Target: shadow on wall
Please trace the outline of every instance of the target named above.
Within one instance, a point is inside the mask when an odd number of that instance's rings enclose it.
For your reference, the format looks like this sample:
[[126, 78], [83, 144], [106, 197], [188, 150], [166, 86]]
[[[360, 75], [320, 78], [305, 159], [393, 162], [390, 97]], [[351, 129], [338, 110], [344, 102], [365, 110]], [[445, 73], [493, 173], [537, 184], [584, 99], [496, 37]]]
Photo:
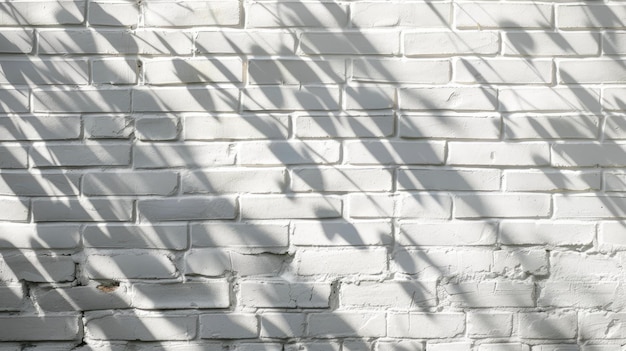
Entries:
[[52, 3], [1, 2], [2, 24], [21, 28], [0, 29], [1, 102], [0, 191], [0, 279], [0, 337], [7, 349], [146, 350], [392, 350], [528, 350], [577, 349], [623, 337], [621, 306], [621, 262], [624, 198], [623, 102], [620, 98], [622, 78], [620, 7], [598, 4], [536, 3], [243, 3], [244, 17], [237, 2], [134, 2], [64, 1]]

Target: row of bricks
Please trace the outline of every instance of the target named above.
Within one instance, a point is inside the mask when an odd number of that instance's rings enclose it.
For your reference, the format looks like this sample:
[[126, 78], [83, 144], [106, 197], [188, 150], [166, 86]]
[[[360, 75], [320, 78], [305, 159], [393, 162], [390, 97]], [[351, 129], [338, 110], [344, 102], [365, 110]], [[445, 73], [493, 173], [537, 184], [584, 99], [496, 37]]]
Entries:
[[[625, 28], [621, 20], [626, 14], [626, 7], [621, 4], [552, 4], [541, 2], [498, 3], [469, 1], [457, 3], [455, 7], [451, 2], [356, 2], [351, 4], [343, 3], [291, 3], [271, 2], [244, 4], [245, 26], [253, 28], [310, 27], [340, 28], [349, 26], [360, 27], [417, 26], [431, 28], [453, 27], [462, 28], [549, 28], [576, 29], [599, 28]], [[119, 26], [187, 27], [192, 26], [221, 26], [234, 27], [244, 25], [239, 1], [184, 1], [180, 3], [154, 2], [145, 2], [140, 5], [134, 2], [91, 1], [86, 12], [87, 1], [70, 1], [60, 0], [52, 2], [5, 3], [0, 8], [0, 13], [4, 14], [0, 25], [76, 25], [84, 23], [86, 18], [90, 25]], [[46, 11], [33, 11], [45, 5]]]
[[[347, 82], [347, 75], [351, 81], [364, 83], [421, 84], [446, 84], [451, 82], [465, 84], [554, 84], [554, 76], [558, 72], [557, 82], [561, 84], [599, 84], [624, 83], [626, 76], [617, 74], [626, 63], [623, 59], [591, 59], [557, 60], [556, 64], [550, 59], [519, 59], [484, 58], [480, 59], [457, 59], [451, 64], [450, 60], [355, 60], [350, 66], [352, 74], [346, 74], [346, 62], [342, 60], [285, 60], [255, 59], [247, 61], [247, 79], [252, 84], [341, 84]], [[89, 61], [85, 59], [41, 60], [1, 60], [0, 65], [4, 73], [0, 75], [0, 84], [23, 85], [29, 84], [44, 85], [86, 85], [92, 83], [137, 84], [140, 74], [145, 84], [152, 85], [207, 83], [240, 83], [244, 81], [243, 61], [238, 58], [209, 59], [205, 58], [180, 59], [153, 59], [140, 61], [133, 59], [95, 59], [91, 61], [91, 80], [89, 76]]]
[[[8, 145], [0, 147], [1, 166], [6, 169], [19, 169], [31, 166], [36, 168], [125, 166], [132, 165], [138, 169], [215, 167], [221, 165], [279, 166], [292, 165], [318, 165], [321, 173], [322, 165], [342, 164], [361, 165], [437, 165], [466, 166], [537, 167], [549, 166], [569, 168], [574, 167], [621, 167], [626, 165], [625, 153], [626, 143], [603, 143], [577, 142], [565, 143], [529, 142], [518, 143], [486, 142], [406, 141], [348, 141], [343, 144], [337, 140], [324, 141], [290, 141], [229, 143], [225, 142], [197, 143], [144, 143], [133, 145], [126, 143], [89, 142], [85, 143], [39, 144], [28, 147], [24, 145]], [[338, 171], [327, 170], [329, 177], [350, 181]], [[409, 189], [414, 178], [407, 174], [407, 179], [402, 181]], [[454, 170], [449, 170], [449, 177], [463, 178]], [[347, 190], [359, 190], [357, 186], [344, 185]], [[383, 184], [386, 176], [379, 170]], [[477, 181], [483, 178], [480, 173], [476, 173]], [[468, 186], [460, 186], [463, 190], [470, 190]]]
[[426, 31], [387, 29], [376, 30], [312, 31], [298, 32], [282, 30], [250, 30], [236, 29], [205, 31], [145, 29], [136, 30], [86, 29], [71, 28], [67, 29], [27, 29], [8, 28], [0, 30], [0, 43], [4, 43], [0, 53], [37, 53], [41, 55], [83, 55], [87, 54], [108, 55], [168, 55], [187, 56], [195, 54], [252, 55], [258, 56], [279, 55], [283, 56], [298, 55], [312, 56], [325, 55], [373, 55], [414, 57], [472, 55], [538, 56], [573, 56], [626, 55], [625, 34], [618, 31], [553, 32], [483, 31], [466, 30], [460, 31], [441, 30], [435, 31]]
[[290, 244], [297, 246], [369, 246], [396, 245], [410, 247], [443, 246], [490, 246], [495, 245], [512, 246], [516, 245], [533, 246], [546, 245], [550, 247], [577, 247], [592, 246], [597, 239], [596, 249], [603, 252], [622, 251], [626, 250], [626, 240], [621, 234], [625, 226], [624, 222], [610, 221], [593, 222], [577, 221], [530, 221], [516, 220], [490, 221], [401, 221], [394, 225], [390, 221], [372, 220], [354, 222], [340, 221], [311, 222], [307, 221], [280, 222], [282, 221], [232, 223], [226, 222], [192, 223], [188, 228], [186, 223], [158, 224], [101, 224], [95, 225], [65, 224], [21, 224], [5, 223], [0, 226], [0, 249], [74, 249], [79, 247], [125, 249], [156, 249], [185, 250], [190, 245], [195, 248], [208, 247], [273, 250], [277, 252], [285, 252]]
[[[253, 87], [240, 89], [235, 87], [175, 87], [119, 89], [107, 89], [87, 88], [72, 90], [35, 90], [21, 89], [0, 89], [0, 111], [12, 113], [27, 112], [31, 109], [35, 112], [103, 113], [120, 112], [203, 112], [272, 111], [338, 111], [343, 107], [348, 110], [382, 110], [396, 108], [403, 110], [428, 111], [447, 111], [556, 112], [577, 111], [598, 112], [602, 110], [613, 111], [624, 111], [623, 97], [626, 88], [620, 87], [589, 88], [560, 86], [556, 87], [491, 88], [469, 87], [425, 87], [403, 88], [366, 85], [343, 88], [330, 86], [323, 87], [315, 86], [275, 86]], [[31, 94], [33, 102], [29, 103]]]
[[[378, 338], [383, 337], [417, 339], [461, 338], [467, 332], [483, 332], [491, 327], [494, 333], [503, 331], [511, 325], [503, 324], [510, 315], [505, 314], [487, 315], [452, 312], [428, 313], [342, 312], [326, 313], [268, 313], [258, 315], [243, 313], [219, 313], [195, 315], [175, 314], [153, 315], [135, 315], [128, 313], [88, 313], [83, 320], [74, 315], [60, 316], [0, 316], [0, 335], [5, 341], [20, 340], [73, 340], [79, 338], [84, 322], [85, 338], [93, 340], [137, 340], [148, 341], [208, 339], [243, 339], [270, 338], [286, 339], [307, 337], [324, 338], [360, 337]], [[603, 330], [610, 326], [612, 320], [625, 321], [624, 313], [582, 313], [557, 311], [553, 313], [518, 313], [518, 336], [522, 339], [538, 339], [571, 340], [578, 337], [583, 340], [604, 339], [623, 339], [625, 331], [622, 322], [606, 336]], [[492, 325], [487, 319], [497, 318]], [[470, 334], [469, 337], [483, 337]], [[494, 350], [510, 350], [498, 348]]]
[[337, 115], [330, 114], [316, 116], [283, 114], [205, 115], [186, 115], [181, 117], [170, 114], [102, 115], [62, 115], [12, 115], [0, 117], [0, 141], [21, 141], [89, 139], [125, 139], [134, 138], [144, 141], [204, 140], [250, 140], [257, 139], [284, 140], [294, 137], [300, 139], [334, 139], [365, 138], [392, 139], [397, 137], [404, 139], [474, 139], [472, 141], [506, 139], [510, 140], [587, 139], [614, 140], [625, 139], [626, 116], [620, 113], [594, 114], [537, 114], [525, 113], [500, 115], [487, 113], [477, 114], [419, 114], [373, 112], [369, 114]]
[[351, 194], [347, 199], [334, 195], [312, 195], [290, 196], [264, 195], [223, 196], [200, 196], [157, 199], [142, 199], [137, 201], [137, 215], [135, 215], [135, 201], [131, 199], [83, 198], [38, 198], [32, 200], [8, 197], [0, 199], [0, 220], [26, 222], [30, 219], [35, 222], [106, 222], [125, 222], [134, 221], [136, 216], [143, 221], [187, 221], [221, 219], [234, 219], [240, 216], [244, 219], [327, 219], [348, 216], [352, 218], [424, 218], [430, 219], [519, 218], [592, 219], [605, 219], [626, 218], [626, 197], [591, 194], [583, 195], [562, 195], [515, 193], [477, 193], [451, 195], [447, 193], [397, 194]]
[[[545, 249], [496, 250], [476, 247], [414, 249], [399, 247], [390, 255], [387, 248], [380, 247], [360, 248], [323, 247], [319, 248], [300, 248], [293, 257], [283, 254], [261, 253], [255, 254], [220, 248], [195, 248], [177, 258], [165, 252], [129, 251], [114, 250], [108, 253], [98, 250], [89, 252], [78, 273], [89, 279], [106, 280], [151, 279], [171, 279], [197, 275], [209, 277], [220, 277], [231, 271], [241, 276], [275, 276], [286, 269], [301, 276], [367, 276], [375, 278], [381, 274], [409, 274], [424, 279], [458, 276], [471, 277], [498, 276], [517, 278], [530, 275], [544, 277], [550, 274], [551, 281], [579, 281], [591, 283], [606, 279], [614, 282], [595, 292], [608, 298], [613, 296], [617, 287], [616, 282], [623, 278], [624, 253], [620, 252], [607, 255], [589, 255], [571, 251], [552, 251], [549, 256]], [[40, 283], [51, 282], [72, 282], [76, 277], [76, 263], [71, 256], [25, 255], [7, 254], [0, 263], [0, 276], [4, 282], [23, 280]], [[508, 287], [516, 296], [521, 306], [533, 307], [533, 284]], [[473, 291], [477, 294], [495, 288], [490, 285], [482, 286], [474, 282], [459, 291], [460, 298]], [[519, 306], [515, 303], [500, 301], [505, 306]], [[345, 257], [350, 257], [351, 265], [345, 265]]]

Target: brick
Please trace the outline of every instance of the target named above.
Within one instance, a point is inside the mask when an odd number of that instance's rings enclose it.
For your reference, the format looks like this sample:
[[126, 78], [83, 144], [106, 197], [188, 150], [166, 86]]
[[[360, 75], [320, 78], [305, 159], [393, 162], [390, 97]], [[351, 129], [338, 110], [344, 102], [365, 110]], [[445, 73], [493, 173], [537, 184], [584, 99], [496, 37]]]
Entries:
[[340, 290], [340, 302], [342, 307], [367, 308], [399, 309], [403, 310], [420, 309], [424, 307], [433, 306], [437, 304], [436, 282], [432, 281], [416, 281], [412, 280], [410, 281], [361, 282], [358, 284], [342, 284]]
[[[388, 317], [388, 328], [387, 333], [389, 337], [406, 338], [445, 338], [458, 336], [462, 334], [465, 328], [465, 313], [451, 313], [439, 312], [437, 313], [390, 313]], [[421, 326], [418, 328], [413, 328], [413, 326]]]
[[602, 255], [589, 255], [584, 253], [553, 251], [550, 256], [550, 268], [551, 278], [555, 280], [590, 281], [596, 281], [605, 278], [615, 278], [619, 276], [621, 271], [621, 263], [619, 257], [614, 257]]
[[388, 115], [378, 116], [374, 115], [370, 116], [362, 116], [358, 115], [350, 116], [329, 115], [327, 116], [299, 116], [296, 118], [295, 131], [296, 136], [302, 138], [366, 138], [390, 136], [393, 134], [393, 126], [394, 118]]
[[513, 313], [499, 312], [494, 313], [488, 312], [471, 312], [467, 314], [467, 332], [470, 337], [480, 338], [503, 337], [510, 337], [513, 329]]
[[471, 343], [465, 342], [448, 342], [444, 343], [428, 343], [426, 351], [470, 351], [472, 346]]
[[23, 288], [21, 284], [8, 284], [4, 283], [6, 284], [0, 287], [0, 301], [2, 301], [0, 304], [0, 311], [19, 311], [24, 300], [24, 293]]
[[283, 196], [263, 195], [255, 196], [251, 195], [241, 197], [241, 216], [245, 219], [272, 219], [276, 218], [297, 219], [306, 219], [333, 218], [340, 217], [342, 213], [342, 201], [339, 197], [333, 196], [322, 196], [316, 195], [308, 196], [304, 195], [300, 196]]
[[116, 286], [108, 287], [104, 285], [97, 286], [79, 286], [66, 288], [40, 289], [34, 291], [34, 297], [39, 307], [46, 311], [58, 312], [75, 311], [84, 311], [128, 308], [131, 306], [130, 297], [125, 286]]
[[361, 168], [321, 168], [306, 168], [294, 169], [291, 177], [292, 181], [291, 187], [293, 191], [300, 192], [304, 191], [327, 192], [329, 191], [334, 192], [338, 191], [342, 192], [353, 191], [390, 191], [392, 187], [392, 173], [387, 169]]
[[391, 87], [375, 86], [357, 86], [355, 87], [347, 87], [344, 94], [346, 108], [350, 110], [363, 110], [390, 109], [395, 106], [395, 89]]
[[153, 199], [139, 200], [138, 207], [138, 211], [141, 216], [151, 221], [186, 220], [221, 219], [233, 219], [236, 215], [236, 200], [231, 197], [220, 197], [213, 196], [209, 197], [190, 197], [159, 199]]
[[504, 174], [504, 183], [507, 190], [512, 191], [548, 191], [555, 192], [601, 190], [601, 173], [594, 171], [569, 171], [565, 170], [561, 171], [528, 171], [506, 171]]
[[397, 174], [397, 188], [403, 190], [433, 190], [458, 191], [499, 190], [501, 174], [499, 170], [469, 169], [427, 169], [412, 168], [408, 169], [398, 169]]
[[600, 126], [600, 120], [597, 115], [579, 115], [529, 115], [513, 116], [504, 119], [504, 135], [506, 139], [594, 139], [598, 137]]
[[594, 196], [574, 195], [568, 196], [558, 195], [554, 197], [555, 205], [555, 216], [558, 218], [573, 218], [577, 219], [592, 218], [622, 218], [626, 217], [626, 213], [622, 210], [625, 204], [626, 198], [619, 196]]
[[587, 4], [582, 5], [559, 5], [557, 8], [557, 19], [558, 27], [564, 29], [609, 28], [624, 28], [624, 24], [623, 20], [626, 19], [626, 9], [623, 5]]
[[618, 55], [626, 53], [626, 46], [624, 43], [625, 34], [620, 32], [607, 32], [602, 35], [602, 50], [604, 55]]
[[223, 58], [218, 60], [205, 58], [194, 58], [174, 59], [167, 58], [163, 59], [152, 59], [143, 61], [145, 83], [155, 85], [199, 83], [236, 83], [242, 81], [243, 68], [241, 59], [237, 58]]
[[23, 85], [29, 84], [36, 85], [49, 85], [54, 84], [59, 85], [63, 84], [70, 85], [81, 85], [88, 84], [89, 80], [88, 73], [88, 64], [87, 60], [81, 59], [61, 59], [52, 60], [30, 59], [26, 60], [22, 59], [2, 59], [0, 62], [0, 84]]
[[477, 194], [455, 195], [455, 211], [454, 216], [457, 218], [481, 218], [485, 217], [500, 218], [520, 218], [527, 217], [534, 218], [549, 217], [552, 211], [551, 206], [551, 199], [549, 195], [545, 194], [517, 194], [510, 193], [506, 194]]
[[452, 198], [446, 194], [415, 194], [413, 195], [402, 196], [399, 203], [400, 209], [398, 212], [398, 216], [404, 218], [438, 218], [445, 219], [450, 218], [452, 209]]
[[605, 124], [604, 131], [603, 135], [605, 139], [614, 140], [622, 139], [626, 138], [623, 132], [624, 128], [626, 128], [626, 116], [622, 115], [609, 114], [609, 115], [605, 117]]
[[494, 251], [494, 263], [493, 270], [496, 272], [512, 275], [523, 275], [527, 274], [534, 275], [547, 275], [549, 267], [547, 251], [538, 249], [531, 249], [527, 250], [500, 250]]
[[[346, 66], [344, 60], [320, 60], [282, 59], [278, 60], [258, 59], [253, 59], [248, 62], [248, 73], [250, 84], [279, 84], [283, 85], [290, 84], [337, 84], [345, 81], [345, 76]], [[264, 6], [261, 4], [254, 4], [251, 6], [259, 5]], [[319, 4], [322, 5], [334, 5], [332, 4]]]
[[463, 307], [477, 307], [481, 308], [488, 307], [531, 307], [535, 306], [534, 297], [534, 284], [525, 282], [517, 281], [496, 280], [492, 281], [466, 282], [446, 285], [445, 288], [449, 300], [453, 305]]
[[579, 320], [579, 339], [586, 340], [598, 339], [602, 340], [611, 339], [623, 339], [626, 334], [626, 326], [625, 322], [626, 318], [626, 314], [622, 313], [604, 312], [593, 312], [581, 313]]
[[422, 341], [414, 340], [393, 339], [393, 340], [378, 340], [376, 351], [384, 351], [403, 350], [424, 351], [425, 349]]
[[335, 312], [331, 313], [313, 313], [309, 315], [308, 332], [309, 336], [321, 338], [354, 337], [378, 337], [385, 336], [386, 322], [384, 313], [346, 312]]
[[461, 32], [443, 31], [427, 32], [406, 32], [404, 35], [404, 52], [406, 56], [447, 56], [456, 55], [491, 55], [499, 53], [500, 47], [500, 38], [497, 32], [493, 31], [465, 31]]
[[504, 84], [548, 84], [552, 82], [553, 70], [553, 65], [551, 60], [505, 59], [482, 59], [463, 59], [456, 61], [455, 69], [456, 71], [456, 81], [462, 83]]
[[483, 246], [495, 244], [497, 236], [497, 223], [485, 221], [461, 221], [439, 222], [408, 222], [404, 221], [399, 224], [399, 229], [396, 235], [396, 244], [404, 246]]
[[93, 116], [83, 116], [83, 126], [86, 137], [93, 139], [128, 139], [134, 131], [134, 120], [128, 116], [120, 115], [97, 115]]
[[188, 55], [192, 54], [192, 43], [190, 35], [181, 31], [138, 30], [134, 31], [122, 30], [113, 30], [67, 29], [52, 29], [39, 32], [38, 48], [40, 54], [100, 54], [105, 55], [138, 54], [152, 55], [165, 54]]
[[130, 221], [133, 217], [133, 201], [122, 199], [72, 199], [53, 198], [49, 199], [36, 199], [32, 201], [32, 214], [34, 222], [71, 222], [76, 221], [95, 222], [112, 221], [116, 222], [121, 221]]
[[306, 315], [302, 313], [265, 313], [260, 316], [260, 336], [263, 337], [288, 339], [287, 338], [301, 337], [305, 335], [306, 321]]
[[284, 224], [268, 224], [246, 223], [197, 223], [190, 226], [193, 247], [253, 247], [257, 248], [266, 247], [286, 247], [288, 244], [288, 226]]
[[195, 112], [218, 111], [236, 111], [238, 108], [238, 101], [239, 91], [235, 88], [222, 88], [218, 89], [201, 87], [180, 87], [164, 88], [137, 88], [133, 92], [132, 110], [138, 112]]
[[391, 60], [372, 59], [368, 60], [355, 60], [353, 63], [352, 81], [371, 83], [389, 83], [444, 84], [449, 82], [451, 74], [451, 68], [449, 60]]
[[432, 3], [418, 2], [414, 3], [392, 2], [381, 3], [373, 2], [359, 2], [353, 4], [351, 10], [352, 26], [363, 28], [376, 27], [410, 27], [431, 28], [444, 28], [451, 25], [451, 3]]
[[229, 140], [252, 139], [286, 139], [289, 133], [289, 117], [280, 115], [256, 115], [252, 116], [235, 116], [229, 117], [207, 116], [188, 116], [184, 118], [184, 126], [185, 124], [184, 137], [187, 140], [217, 140], [224, 139]]
[[110, 112], [126, 112], [130, 111], [130, 90], [92, 89], [81, 89], [77, 90], [60, 91], [56, 90], [36, 91], [33, 92], [33, 110], [36, 112], [81, 112], [85, 113]]
[[85, 325], [85, 336], [95, 340], [132, 340], [147, 341], [170, 340], [191, 340], [196, 336], [197, 320], [196, 316], [174, 315], [134, 315], [113, 313], [111, 314], [88, 316]]
[[353, 141], [345, 143], [346, 153], [345, 160], [351, 164], [435, 164], [435, 165], [444, 163], [444, 142], [438, 141], [427, 142], [417, 141], [380, 141]]
[[541, 142], [511, 143], [485, 142], [448, 142], [448, 149], [449, 154], [447, 163], [451, 165], [489, 165], [512, 166], [535, 166], [548, 165], [550, 161], [550, 153], [549, 144]]
[[[546, 345], [541, 345], [533, 346], [532, 349], [534, 351], [561, 351], [559, 350], [566, 351], [578, 351], [580, 350], [578, 345], [570, 344], [571, 345], [565, 344], [550, 344]], [[598, 345], [591, 345], [592, 348]]]
[[499, 242], [505, 245], [537, 245], [560, 246], [579, 246], [590, 245], [595, 236], [595, 228], [593, 223], [560, 221], [503, 221], [500, 225]]
[[[296, 256], [297, 272], [301, 275], [334, 274], [339, 274], [343, 275], [350, 274], [377, 274], [386, 270], [387, 264], [387, 253], [385, 248], [361, 249], [349, 249], [312, 249], [297, 251]], [[349, 266], [345, 264], [348, 256], [351, 262]]]
[[300, 41], [299, 52], [308, 55], [324, 55], [328, 54], [343, 55], [396, 55], [400, 53], [400, 37], [398, 31], [364, 31], [362, 32], [306, 32], [302, 34]]
[[415, 274], [421, 278], [436, 278], [444, 276], [453, 276], [455, 275], [468, 276], [481, 272], [486, 272], [490, 270], [492, 265], [492, 252], [488, 250], [459, 248], [422, 250], [409, 250], [402, 248], [395, 250], [392, 259], [393, 263], [392, 267], [392, 271], [410, 274]]
[[72, 144], [34, 145], [31, 149], [31, 161], [34, 167], [61, 167], [76, 166], [80, 167], [93, 166], [104, 166], [127, 165], [130, 163], [130, 144], [93, 143]]
[[91, 279], [99, 279], [122, 280], [133, 279], [162, 278], [160, 279], [175, 278], [177, 275], [177, 271], [170, 257], [162, 254], [139, 253], [116, 253], [108, 255], [94, 254], [88, 256], [84, 268], [85, 272]]
[[8, 173], [4, 172], [0, 178], [0, 195], [39, 196], [59, 196], [68, 195], [66, 196], [78, 195], [79, 191], [79, 182], [80, 174], [67, 172], [63, 173], [52, 172], [38, 173], [31, 172], [27, 173], [20, 172], [18, 173]]
[[11, 197], [0, 198], [0, 220], [9, 221], [27, 221], [29, 217], [29, 204], [28, 200], [23, 199], [19, 199]]
[[556, 144], [552, 145], [552, 165], [560, 167], [577, 167], [610, 166], [608, 167], [623, 166], [625, 163], [622, 157], [626, 149], [626, 144], [576, 143], [570, 143], [566, 144]]
[[105, 84], [136, 84], [138, 80], [139, 61], [130, 59], [114, 59], [92, 60], [92, 79], [94, 83]]
[[13, 281], [24, 280], [28, 282], [42, 283], [57, 282], [66, 282], [73, 281], [75, 277], [75, 263], [70, 256], [57, 256], [26, 254], [18, 255], [5, 255], [0, 258], [0, 280], [5, 281]]
[[241, 313], [230, 313], [226, 314], [208, 314], [200, 315], [200, 323], [199, 336], [203, 339], [241, 339], [256, 338], [259, 333], [259, 323], [255, 314]]
[[[240, 343], [235, 346], [234, 350], [239, 351], [266, 351], [279, 350], [283, 345], [280, 343], [273, 343], [266, 342], [262, 343]], [[214, 350], [218, 351], [218, 349]]]
[[349, 209], [349, 216], [353, 218], [371, 218], [394, 217], [398, 216], [399, 208], [397, 211], [400, 196], [392, 194], [350, 194], [349, 199], [350, 204]]
[[626, 90], [622, 88], [605, 88], [603, 94], [602, 101], [602, 105], [605, 110], [613, 110], [617, 111], [624, 110], [625, 108], [622, 97]]
[[467, 111], [494, 111], [497, 107], [496, 91], [490, 88], [458, 87], [435, 87], [431, 88], [405, 88], [399, 89], [399, 107], [403, 110], [444, 110]]
[[342, 345], [338, 342], [328, 341], [317, 341], [315, 342], [308, 342], [293, 344], [288, 344], [284, 345], [285, 351], [297, 351], [301, 350], [308, 351], [339, 351]]
[[240, 8], [238, 2], [228, 1], [181, 1], [176, 3], [164, 2], [149, 2], [144, 4], [144, 22], [146, 26], [153, 27], [176, 27], [199, 26], [235, 26], [240, 24]]
[[13, 117], [8, 116], [0, 118], [0, 140], [12, 141], [19, 140], [59, 140], [78, 139], [80, 136], [80, 117], [76, 116], [62, 116], [64, 117], [48, 116], [42, 118], [39, 116], [27, 116]]
[[0, 112], [9, 112], [13, 113], [18, 112], [28, 112], [30, 105], [29, 98], [29, 94], [28, 90], [22, 89], [13, 89], [4, 87], [6, 88], [0, 89]]
[[243, 91], [243, 100], [242, 105], [244, 111], [259, 111], [276, 110], [280, 111], [303, 110], [339, 110], [339, 98], [340, 92], [338, 88], [332, 87], [300, 87], [282, 86], [278, 87], [272, 86], [263, 86], [265, 87], [247, 88]]
[[0, 316], [0, 338], [4, 341], [45, 341], [78, 340], [80, 337], [80, 320], [78, 315], [49, 315], [45, 316], [37, 315], [18, 315], [6, 316]]
[[583, 32], [573, 33], [568, 33], [560, 32], [556, 33], [546, 32], [512, 32], [510, 33], [503, 33], [503, 54], [509, 56], [545, 56], [549, 57], [562, 56], [589, 56], [598, 54], [600, 47], [600, 37], [599, 33], [587, 33]]
[[189, 251], [185, 259], [185, 274], [195, 274], [209, 276], [220, 276], [226, 271], [232, 270], [232, 266], [230, 258], [230, 252], [216, 249], [194, 249]]
[[611, 222], [601, 222], [598, 231], [598, 244], [602, 250], [613, 251], [619, 251], [623, 250], [626, 246], [626, 242], [622, 235], [624, 227], [626, 223], [622, 222]]
[[325, 164], [338, 162], [340, 158], [340, 144], [336, 141], [332, 140], [328, 141], [316, 141], [286, 141], [264, 142], [247, 142], [239, 143], [239, 152], [238, 163], [244, 165], [276, 165], [311, 164], [321, 165]]
[[522, 87], [514, 89], [506, 88], [499, 89], [500, 110], [504, 112], [511, 112], [520, 111], [524, 112], [537, 111], [553, 112], [562, 111], [578, 111], [591, 112], [600, 111], [600, 106], [599, 91], [596, 89], [561, 87], [543, 87], [531, 88]]
[[173, 117], [158, 116], [154, 117], [148, 117], [138, 118], [135, 122], [135, 136], [142, 141], [158, 141], [173, 140], [178, 138], [180, 127], [178, 118]]
[[620, 68], [624, 66], [625, 60], [603, 59], [596, 60], [568, 60], [559, 62], [559, 83], [570, 84], [602, 84], [621, 83], [626, 79], [626, 75], [623, 74]]
[[88, 13], [88, 21], [90, 25], [115, 26], [133, 27], [137, 25], [139, 16], [139, 6], [136, 2], [128, 1], [116, 1], [114, 2], [97, 0], [90, 2]]
[[[143, 309], [176, 309], [199, 308], [226, 308], [230, 306], [229, 295], [230, 288], [228, 282], [224, 281], [207, 281], [197, 282], [189, 281], [184, 283], [161, 284], [139, 283], [132, 285], [132, 303], [133, 307]], [[186, 296], [182, 300], [180, 296]]]
[[478, 351], [530, 351], [530, 346], [525, 344], [517, 343], [486, 343], [482, 344], [478, 347]]
[[456, 10], [456, 24], [458, 28], [473, 28], [477, 29], [490, 28], [549, 28], [553, 27], [552, 16], [553, 10], [551, 4], [508, 3], [472, 2], [468, 3], [459, 4]]
[[84, 12], [86, 1], [82, 0], [57, 0], [52, 2], [46, 1], [32, 1], [11, 3], [7, 2], [0, 5], [0, 25], [5, 26], [18, 25], [16, 26], [27, 25], [62, 25], [81, 24], [84, 20]]
[[498, 139], [500, 136], [500, 117], [496, 116], [483, 115], [463, 116], [449, 116], [445, 115], [441, 116], [421, 115], [416, 116], [408, 115], [401, 115], [399, 119], [399, 133], [402, 138], [435, 138], [458, 139]]
[[79, 226], [75, 225], [56, 224], [48, 225], [18, 224], [0, 224], [0, 247], [10, 249], [20, 248], [25, 249], [67, 249], [77, 247], [80, 239]]
[[247, 23], [247, 27], [254, 28], [306, 27], [321, 27], [325, 28], [344, 27], [348, 24], [348, 8], [346, 5], [331, 3], [254, 3], [248, 8]]
[[228, 143], [206, 143], [202, 144], [196, 143], [177, 144], [165, 143], [139, 143], [134, 146], [133, 161], [135, 168], [159, 168], [182, 167], [188, 168], [195, 167], [205, 167], [219, 165], [232, 165], [235, 161], [235, 145]]
[[178, 180], [177, 174], [173, 172], [136, 172], [96, 173], [88, 173], [83, 176], [83, 193], [86, 195], [96, 196], [115, 195], [171, 195], [177, 190]]
[[329, 307], [329, 299], [331, 292], [331, 287], [329, 283], [301, 283], [276, 280], [266, 280], [260, 281], [249, 280], [240, 282], [241, 303], [245, 306], [257, 308], [325, 308]]
[[[255, 168], [230, 168], [228, 169], [203, 170], [183, 173], [182, 178], [182, 185], [183, 193], [187, 194], [210, 193], [215, 194], [248, 192], [249, 193], [279, 193], [283, 191], [287, 188], [286, 173], [285, 169], [265, 168], [261, 169]], [[264, 179], [264, 183], [259, 183], [259, 179]]]
[[328, 221], [318, 222], [303, 222], [292, 222], [293, 232], [293, 236], [291, 239], [291, 244], [299, 246], [365, 246], [390, 245], [392, 236], [392, 225], [388, 222], [375, 221], [359, 222], [332, 222]]
[[545, 284], [542, 288], [537, 301], [538, 306], [562, 307], [567, 308], [600, 308], [609, 306], [616, 301], [618, 290], [618, 282], [599, 282], [597, 281], [591, 282], [552, 281]]
[[34, 47], [34, 31], [31, 29], [0, 29], [0, 53], [31, 53]]
[[232, 266], [232, 271], [241, 276], [256, 276], [260, 275], [267, 276], [277, 276], [280, 271], [282, 271], [287, 262], [288, 256], [282, 253], [272, 254], [274, 253], [255, 254], [232, 251], [231, 250], [230, 255]]
[[211, 54], [232, 54], [255, 55], [294, 55], [296, 51], [297, 36], [291, 32], [281, 31], [266, 31], [260, 32], [244, 30], [217, 31], [199, 31], [195, 40], [196, 52], [200, 54], [210, 53]]
[[134, 248], [141, 249], [167, 249], [182, 250], [187, 248], [187, 229], [185, 225], [179, 224], [146, 224], [138, 225], [116, 224], [103, 224], [101, 225], [87, 225], [83, 231], [83, 245], [86, 247], [128, 249]]

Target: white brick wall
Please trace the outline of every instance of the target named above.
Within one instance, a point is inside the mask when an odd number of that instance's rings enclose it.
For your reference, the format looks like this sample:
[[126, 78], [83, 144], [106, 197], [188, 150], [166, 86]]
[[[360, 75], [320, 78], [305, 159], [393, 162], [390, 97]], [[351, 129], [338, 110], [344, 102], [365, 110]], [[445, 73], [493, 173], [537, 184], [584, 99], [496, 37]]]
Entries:
[[43, 351], [207, 350], [218, 351], [619, 351], [626, 342], [626, 274], [626, 4], [622, 1], [335, 0], [329, 1], [235, 0], [0, 0], [0, 350]]

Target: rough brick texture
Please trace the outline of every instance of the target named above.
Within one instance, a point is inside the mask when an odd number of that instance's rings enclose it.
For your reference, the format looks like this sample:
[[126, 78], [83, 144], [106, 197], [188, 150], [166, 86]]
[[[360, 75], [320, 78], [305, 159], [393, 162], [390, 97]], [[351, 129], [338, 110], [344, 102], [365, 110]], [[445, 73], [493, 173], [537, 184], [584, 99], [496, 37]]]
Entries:
[[31, 351], [183, 351], [619, 351], [626, 345], [626, 47], [626, 1], [531, 0], [507, 1], [467, 0], [0, 0], [0, 350]]

